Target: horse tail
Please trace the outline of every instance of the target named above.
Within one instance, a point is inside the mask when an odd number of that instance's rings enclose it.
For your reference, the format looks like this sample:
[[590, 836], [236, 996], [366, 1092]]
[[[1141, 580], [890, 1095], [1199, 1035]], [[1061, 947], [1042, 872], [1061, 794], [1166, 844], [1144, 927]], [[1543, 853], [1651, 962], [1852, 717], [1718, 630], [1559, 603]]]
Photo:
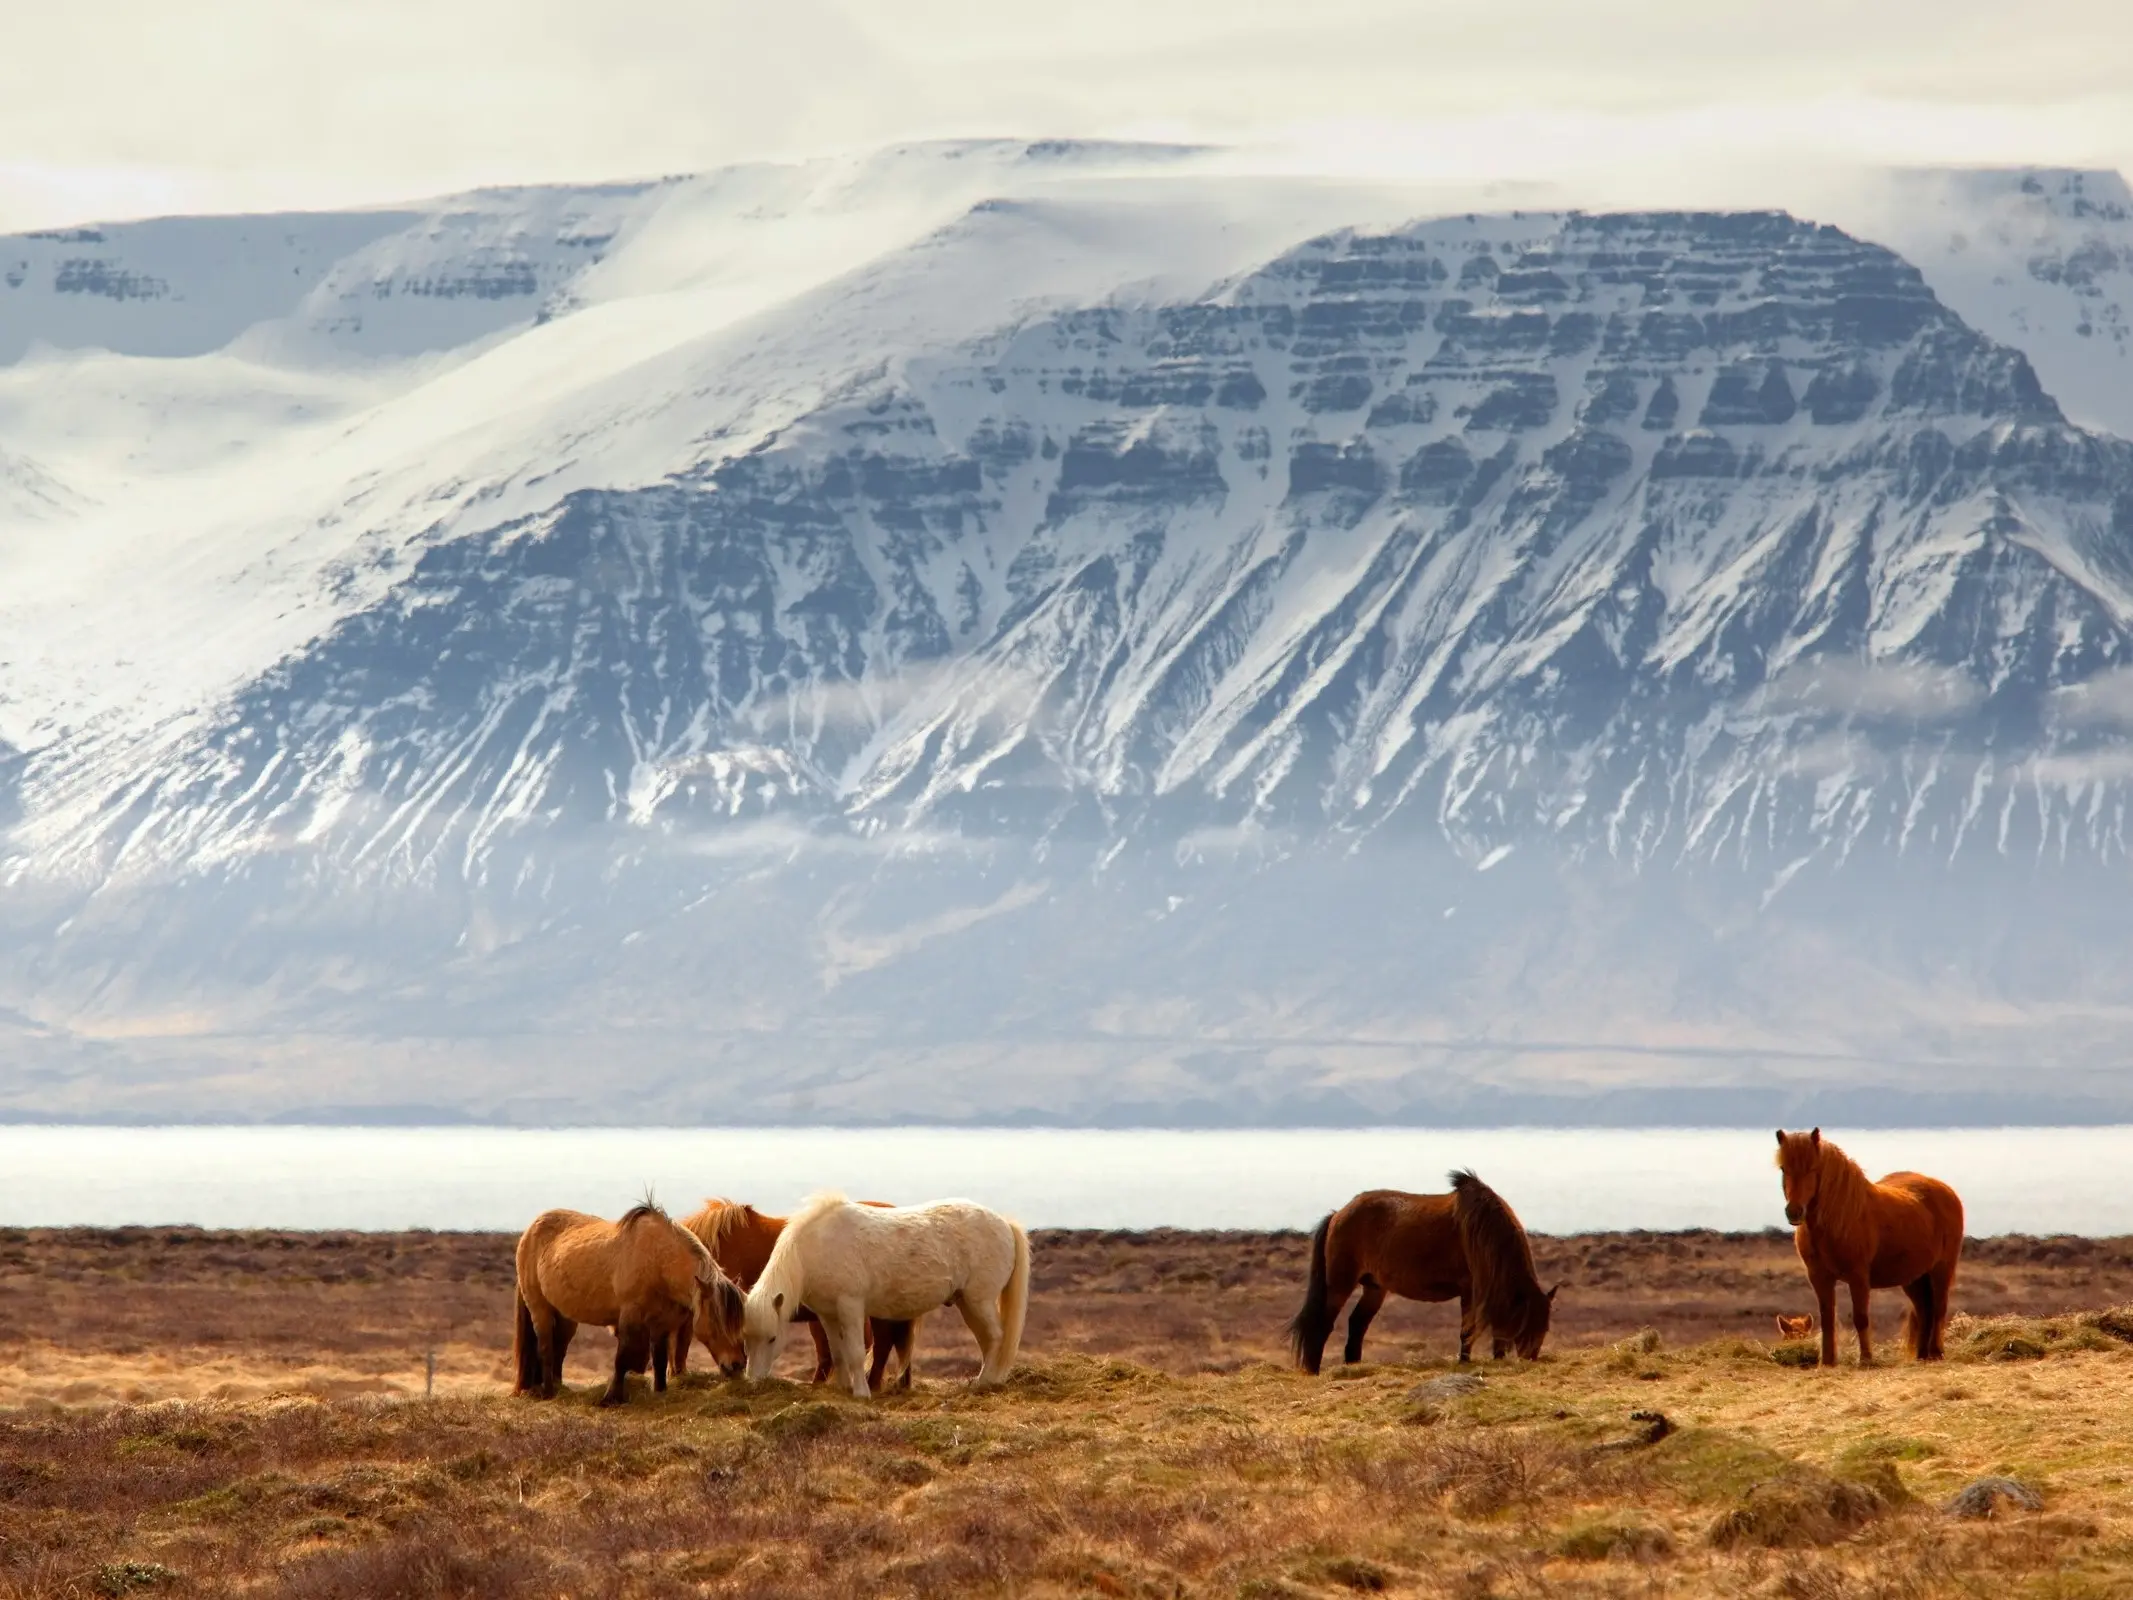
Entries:
[[1333, 1318], [1328, 1310], [1327, 1245], [1333, 1214], [1328, 1213], [1313, 1232], [1305, 1298], [1302, 1306], [1290, 1322], [1287, 1330], [1293, 1353], [1300, 1366], [1314, 1374], [1318, 1369], [1318, 1357], [1332, 1328]]
[[1498, 1338], [1515, 1339], [1522, 1333], [1533, 1299], [1541, 1295], [1525, 1230], [1507, 1204], [1471, 1170], [1451, 1173], [1454, 1219], [1471, 1282], [1477, 1334], [1484, 1323]]
[[1013, 1238], [1014, 1261], [1010, 1276], [1001, 1293], [999, 1305], [1002, 1332], [997, 1355], [996, 1376], [1003, 1379], [1016, 1361], [1025, 1326], [1031, 1280], [1031, 1252], [1027, 1232], [1020, 1224], [1009, 1222]]
[[546, 1381], [537, 1336], [529, 1307], [522, 1293], [515, 1292], [514, 1356], [517, 1373], [517, 1392], [538, 1392]]

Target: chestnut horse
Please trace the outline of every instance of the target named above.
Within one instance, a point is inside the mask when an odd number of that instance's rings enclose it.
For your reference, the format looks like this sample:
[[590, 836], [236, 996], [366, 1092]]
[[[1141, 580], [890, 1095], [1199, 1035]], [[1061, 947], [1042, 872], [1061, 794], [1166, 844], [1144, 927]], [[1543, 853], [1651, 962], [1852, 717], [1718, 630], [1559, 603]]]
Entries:
[[[700, 1209], [681, 1223], [707, 1247], [722, 1270], [745, 1291], [754, 1288], [788, 1219], [759, 1213], [753, 1206], [708, 1198]], [[872, 1353], [868, 1379], [870, 1390], [879, 1391], [891, 1354], [901, 1357], [900, 1388], [909, 1389], [912, 1379], [912, 1349], [917, 1321], [872, 1317], [867, 1327], [867, 1344]], [[700, 1308], [694, 1331], [710, 1350], [725, 1376], [740, 1376], [745, 1360], [736, 1322], [730, 1327]], [[795, 1320], [808, 1324], [816, 1353], [815, 1384], [826, 1382], [834, 1365], [829, 1340], [814, 1312], [803, 1307]], [[673, 1371], [684, 1374], [691, 1338], [685, 1329], [674, 1336]], [[878, 1209], [891, 1209], [886, 1202], [868, 1201], [860, 1203]]]
[[1461, 1315], [1459, 1361], [1469, 1362], [1472, 1344], [1484, 1326], [1492, 1331], [1494, 1356], [1502, 1358], [1510, 1346], [1523, 1358], [1536, 1359], [1548, 1330], [1556, 1288], [1540, 1289], [1524, 1227], [1500, 1197], [1469, 1170], [1451, 1173], [1451, 1194], [1423, 1195], [1386, 1190], [1364, 1192], [1321, 1221], [1313, 1236], [1306, 1298], [1288, 1330], [1297, 1361], [1308, 1373], [1319, 1373], [1326, 1342], [1347, 1299], [1360, 1284], [1363, 1292], [1349, 1321], [1344, 1361], [1361, 1360], [1364, 1336], [1388, 1293], [1431, 1303], [1457, 1298]]
[[1777, 1165], [1781, 1171], [1786, 1219], [1795, 1225], [1795, 1243], [1816, 1297], [1821, 1329], [1820, 1365], [1836, 1366], [1835, 1286], [1841, 1281], [1848, 1287], [1862, 1366], [1873, 1363], [1868, 1299], [1873, 1288], [1901, 1287], [1911, 1303], [1905, 1331], [1917, 1360], [1941, 1359], [1952, 1288], [1964, 1235], [1964, 1210], [1955, 1190], [1940, 1180], [1910, 1172], [1892, 1172], [1876, 1182], [1816, 1128], [1804, 1135], [1777, 1129]]
[[515, 1391], [553, 1399], [559, 1388], [565, 1356], [578, 1324], [588, 1322], [613, 1327], [616, 1337], [615, 1370], [600, 1404], [617, 1405], [627, 1401], [627, 1375], [652, 1366], [655, 1392], [665, 1390], [668, 1352], [675, 1333], [688, 1333], [706, 1301], [722, 1327], [738, 1332], [743, 1297], [699, 1240], [648, 1200], [613, 1223], [572, 1210], [551, 1210], [537, 1217], [521, 1236], [516, 1247]]

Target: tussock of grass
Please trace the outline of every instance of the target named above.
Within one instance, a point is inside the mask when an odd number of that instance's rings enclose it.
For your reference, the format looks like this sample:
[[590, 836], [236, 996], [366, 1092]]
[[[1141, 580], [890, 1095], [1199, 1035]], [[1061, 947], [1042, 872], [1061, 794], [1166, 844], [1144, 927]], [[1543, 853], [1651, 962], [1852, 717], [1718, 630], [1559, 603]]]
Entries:
[[1958, 1316], [1950, 1319], [1947, 1340], [1947, 1357], [1953, 1361], [2025, 1361], [2068, 1352], [2122, 1350], [2133, 1344], [2133, 1306], [2048, 1318], [2007, 1317], [1977, 1318]]

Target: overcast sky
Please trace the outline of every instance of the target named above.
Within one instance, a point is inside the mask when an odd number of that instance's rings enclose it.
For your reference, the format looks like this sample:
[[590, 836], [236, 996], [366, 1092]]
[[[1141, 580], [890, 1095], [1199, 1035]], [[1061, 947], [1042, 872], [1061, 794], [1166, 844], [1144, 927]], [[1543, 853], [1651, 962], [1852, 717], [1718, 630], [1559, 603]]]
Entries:
[[1243, 143], [1279, 162], [1455, 177], [1566, 178], [1601, 172], [1764, 169], [1794, 161], [2050, 162], [2133, 167], [2133, 3], [2114, 0], [1460, 0], [1056, 0], [1040, 6], [1001, 0], [189, 0], [27, 2], [10, 7], [0, 59], [0, 227], [159, 211], [332, 204], [424, 195], [490, 182], [638, 176], [952, 134], [1157, 136]]

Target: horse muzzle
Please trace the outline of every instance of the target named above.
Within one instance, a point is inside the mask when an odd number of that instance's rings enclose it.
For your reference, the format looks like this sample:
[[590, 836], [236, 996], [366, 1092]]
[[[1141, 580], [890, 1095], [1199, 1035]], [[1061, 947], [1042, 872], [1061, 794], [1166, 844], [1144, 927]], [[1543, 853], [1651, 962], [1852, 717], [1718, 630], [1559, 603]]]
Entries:
[[1797, 1226], [1804, 1220], [1804, 1213], [1799, 1207], [1788, 1206], [1784, 1209], [1787, 1223]]

